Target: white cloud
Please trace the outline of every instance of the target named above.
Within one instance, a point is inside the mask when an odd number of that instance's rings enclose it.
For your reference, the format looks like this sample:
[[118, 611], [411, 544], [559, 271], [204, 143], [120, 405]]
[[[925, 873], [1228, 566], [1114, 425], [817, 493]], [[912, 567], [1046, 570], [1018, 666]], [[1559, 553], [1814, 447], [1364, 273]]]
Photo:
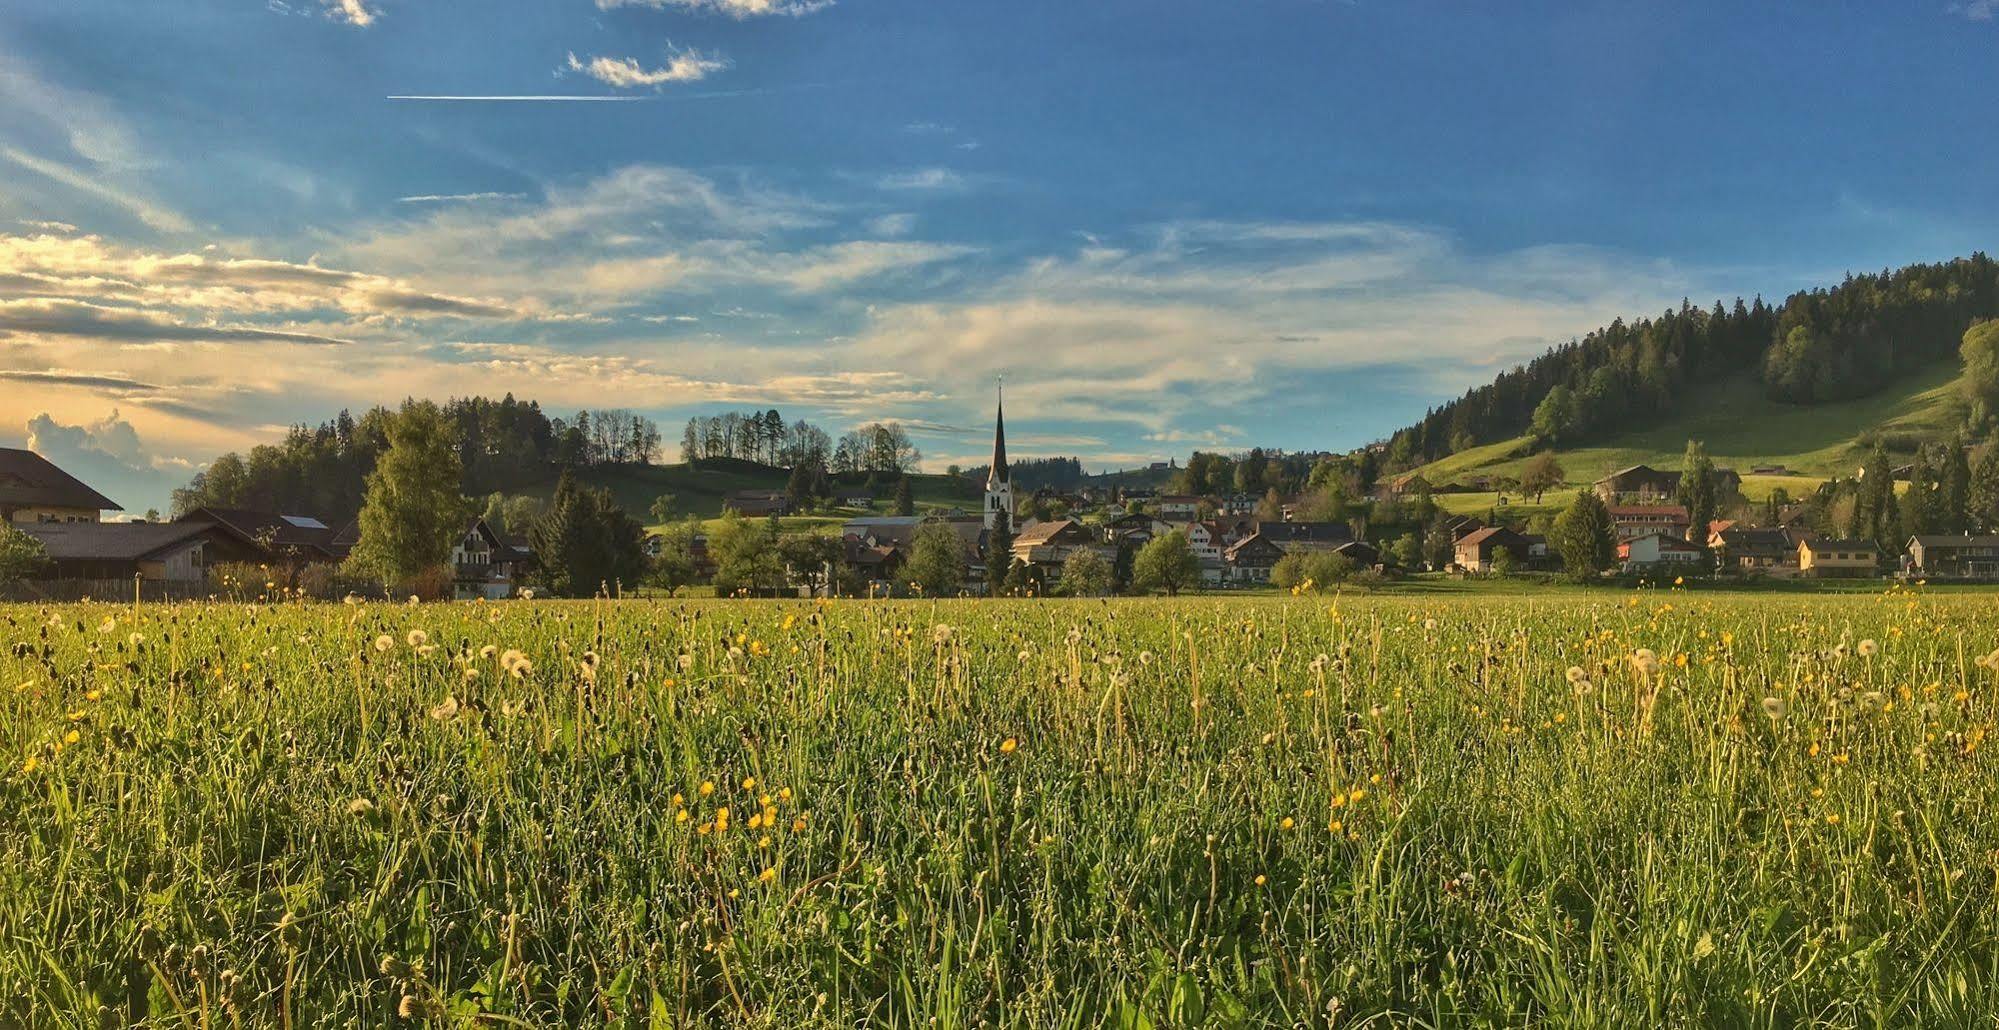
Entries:
[[916, 216], [911, 213], [892, 213], [878, 216], [869, 220], [866, 225], [867, 230], [874, 235], [884, 237], [895, 237], [906, 236], [915, 228]]
[[876, 179], [876, 185], [883, 190], [908, 191], [960, 191], [966, 188], [967, 182], [964, 176], [950, 169], [939, 167], [929, 167], [903, 172], [886, 174]]
[[104, 181], [98, 176], [59, 162], [35, 156], [10, 147], [0, 147], [0, 157], [48, 179], [121, 208], [151, 228], [165, 232], [184, 232], [193, 227], [183, 216], [145, 197], [122, 190]]
[[800, 16], [816, 12], [833, 6], [834, 0], [597, 0], [597, 7], [603, 11], [621, 7], [644, 7], [724, 14], [739, 19], [768, 16]]
[[107, 496], [139, 513], [152, 506], [164, 507], [164, 498], [177, 486], [184, 485], [194, 470], [191, 462], [154, 455], [142, 441], [136, 428], [114, 408], [105, 418], [80, 424], [65, 424], [44, 411], [29, 419], [26, 425], [28, 447]]
[[573, 53], [567, 54], [567, 67], [616, 88], [655, 87], [669, 83], [698, 81], [730, 67], [728, 59], [694, 50], [683, 50], [671, 54], [666, 65], [651, 69], [643, 68], [636, 59], [594, 56], [583, 62]]
[[1971, 0], [1965, 3], [1953, 3], [1948, 9], [1973, 21], [1991, 21], [1999, 16], [1999, 0]]
[[477, 192], [473, 193], [413, 195], [396, 198], [399, 203], [410, 204], [468, 203], [521, 200], [525, 198], [525, 194], [502, 192]]
[[322, 0], [325, 7], [327, 16], [333, 20], [361, 28], [365, 28], [373, 24], [378, 18], [378, 14], [372, 10], [361, 0]]

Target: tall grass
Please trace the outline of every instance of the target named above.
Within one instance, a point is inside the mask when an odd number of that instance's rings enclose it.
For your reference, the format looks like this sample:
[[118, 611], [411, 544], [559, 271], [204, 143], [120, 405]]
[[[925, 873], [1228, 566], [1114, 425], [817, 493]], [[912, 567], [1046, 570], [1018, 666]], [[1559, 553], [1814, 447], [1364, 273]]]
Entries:
[[1437, 599], [935, 603], [645, 602], [423, 606], [77, 606], [0, 608], [0, 1025], [344, 1026], [416, 1021], [542, 1025], [934, 1026], [1968, 1024], [1999, 1008], [1993, 773], [1982, 742], [1999, 709], [1999, 681], [1982, 656], [1999, 644], [1999, 616], [1987, 597], [1753, 597], [1669, 594]]

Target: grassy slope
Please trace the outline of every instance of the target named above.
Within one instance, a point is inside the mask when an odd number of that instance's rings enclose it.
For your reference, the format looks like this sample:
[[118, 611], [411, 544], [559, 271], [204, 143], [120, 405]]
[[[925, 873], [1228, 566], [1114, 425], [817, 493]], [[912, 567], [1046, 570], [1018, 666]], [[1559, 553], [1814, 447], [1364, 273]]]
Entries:
[[[1572, 483], [1586, 483], [1616, 469], [1640, 463], [1677, 468], [1688, 439], [1702, 439], [1718, 464], [1746, 473], [1752, 465], [1783, 464], [1799, 476], [1745, 476], [1744, 494], [1753, 499], [1763, 497], [1782, 484], [1795, 496], [1831, 475], [1850, 473], [1866, 456], [1856, 438], [1871, 429], [1925, 436], [1943, 436], [1962, 420], [1963, 406], [1958, 392], [1959, 364], [1955, 359], [1935, 363], [1872, 397], [1805, 408], [1766, 399], [1754, 375], [1743, 375], [1703, 389], [1688, 411], [1666, 418], [1650, 428], [1618, 434], [1595, 446], [1559, 450], [1558, 455]], [[1420, 469], [1432, 483], [1445, 484], [1472, 474], [1517, 475], [1528, 454], [1523, 439], [1515, 439], [1467, 450]], [[1455, 510], [1483, 510], [1491, 505], [1491, 495], [1470, 494], [1455, 499], [1439, 494], [1438, 501]]]

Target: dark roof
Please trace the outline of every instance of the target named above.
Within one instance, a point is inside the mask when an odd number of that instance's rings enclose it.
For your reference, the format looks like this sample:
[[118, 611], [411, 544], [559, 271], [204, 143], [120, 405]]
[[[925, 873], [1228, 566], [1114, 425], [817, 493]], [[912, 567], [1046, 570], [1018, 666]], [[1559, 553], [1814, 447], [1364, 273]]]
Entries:
[[1976, 535], [1920, 534], [1912, 537], [1912, 542], [1919, 543], [1926, 548], [1935, 547], [1979, 547], [1984, 548], [1999, 547], [1999, 534]]
[[335, 531], [316, 518], [299, 515], [286, 515], [243, 509], [201, 507], [185, 514], [175, 521], [190, 523], [212, 523], [220, 526], [247, 542], [267, 549], [310, 550], [333, 556], [341, 550], [334, 543]]
[[1014, 538], [1014, 545], [1036, 545], [1048, 542], [1072, 527], [1080, 528], [1081, 524], [1072, 519], [1056, 519], [1036, 523], [1022, 529]]
[[207, 523], [80, 523], [22, 523], [13, 527], [42, 542], [49, 559], [119, 561], [141, 560], [172, 551], [184, 544], [208, 538], [216, 530]]
[[1878, 546], [1873, 540], [1863, 539], [1827, 539], [1806, 540], [1814, 552], [1825, 551], [1878, 551]]
[[1347, 523], [1323, 521], [1263, 521], [1255, 524], [1254, 531], [1275, 543], [1298, 543], [1309, 542], [1332, 543], [1352, 540], [1352, 529]]
[[14, 448], [0, 448], [0, 503], [9, 506], [41, 506], [97, 510], [122, 510], [120, 505], [87, 486], [34, 451]]

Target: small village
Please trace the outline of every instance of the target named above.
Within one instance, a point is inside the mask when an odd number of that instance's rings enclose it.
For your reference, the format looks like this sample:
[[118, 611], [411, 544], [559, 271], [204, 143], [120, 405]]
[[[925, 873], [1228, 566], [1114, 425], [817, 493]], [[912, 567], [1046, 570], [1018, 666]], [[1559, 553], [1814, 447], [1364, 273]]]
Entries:
[[[1470, 483], [1434, 485], [1417, 472], [1381, 477], [1347, 520], [1309, 519], [1304, 498], [1246, 493], [1184, 494], [1139, 487], [1014, 490], [1002, 408], [995, 413], [993, 448], [979, 511], [947, 506], [921, 513], [883, 514], [868, 489], [839, 489], [832, 501], [850, 514], [837, 526], [836, 547], [780, 561], [781, 571], [733, 592], [755, 596], [1084, 595], [1135, 592], [1379, 589], [1418, 575], [1473, 579], [1552, 576], [1564, 567], [1545, 521], [1443, 513], [1433, 498], [1452, 489], [1520, 486], [1475, 477]], [[118, 504], [29, 449], [0, 449], [0, 520], [36, 543], [47, 558], [10, 589], [26, 598], [290, 596], [327, 599], [390, 590], [344, 565], [361, 538], [357, 519], [329, 522], [314, 514], [200, 506], [167, 520], [109, 521]], [[1726, 578], [1735, 582], [1891, 578], [1944, 582], [1999, 581], [1999, 534], [1911, 534], [1898, 554], [1886, 554], [1876, 541], [1814, 532], [1804, 503], [1758, 505], [1740, 502], [1741, 475], [1727, 467], [1710, 470], [1711, 493], [1737, 515], [1694, 525], [1677, 471], [1636, 465], [1605, 474], [1586, 488], [1605, 514], [1604, 543], [1615, 555], [1600, 574], [1634, 580]], [[438, 578], [438, 598], [498, 600], [535, 594], [541, 568], [529, 537], [472, 515], [451, 547], [447, 574]], [[794, 499], [782, 490], [736, 490], [723, 499], [724, 519], [761, 520], [773, 529], [794, 513]], [[707, 532], [693, 531], [679, 541], [688, 584], [714, 583], [721, 571]], [[926, 533], [943, 544], [950, 577], [930, 590], [910, 569]], [[1370, 526], [1368, 514], [1408, 508], [1431, 513], [1423, 536]], [[1176, 568], [1145, 583], [1133, 574], [1139, 556], [1157, 543]], [[654, 530], [640, 541], [647, 562], [661, 562], [669, 536]], [[602, 584], [608, 594], [641, 593], [646, 581]], [[1751, 474], [1782, 475], [1782, 468], [1757, 468]]]

